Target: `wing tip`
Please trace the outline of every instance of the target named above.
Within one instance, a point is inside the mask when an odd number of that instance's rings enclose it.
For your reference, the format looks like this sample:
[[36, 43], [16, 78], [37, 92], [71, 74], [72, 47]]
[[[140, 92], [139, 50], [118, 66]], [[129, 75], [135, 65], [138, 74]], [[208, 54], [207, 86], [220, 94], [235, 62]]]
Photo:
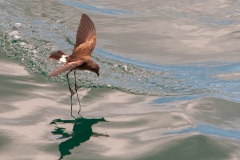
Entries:
[[54, 77], [54, 75], [55, 77], [54, 72], [52, 72], [47, 75], [50, 77]]
[[90, 17], [86, 14], [82, 14], [82, 18], [86, 18], [90, 19]]
[[94, 31], [95, 30], [95, 26], [91, 18], [86, 14], [82, 14], [82, 18], [81, 18], [79, 26], [81, 25], [81, 22], [82, 21], [86, 21], [84, 23], [86, 24], [82, 24], [82, 25], [86, 25], [87, 23], [88, 27], [87, 29], [91, 29], [89, 30]]
[[96, 35], [96, 29], [94, 23], [87, 14], [82, 14], [82, 17], [81, 17], [79, 25], [76, 36], [76, 42], [74, 46], [74, 49], [78, 47], [78, 46], [86, 41], [92, 34]]

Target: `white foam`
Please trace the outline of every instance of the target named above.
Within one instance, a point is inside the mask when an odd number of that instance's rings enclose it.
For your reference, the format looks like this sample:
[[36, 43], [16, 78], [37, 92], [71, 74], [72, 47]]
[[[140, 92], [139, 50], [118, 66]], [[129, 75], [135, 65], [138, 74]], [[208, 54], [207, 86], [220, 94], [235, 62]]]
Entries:
[[16, 35], [12, 38], [15, 40], [21, 40], [23, 38], [20, 36]]
[[129, 70], [128, 69], [128, 66], [126, 64], [123, 66], [125, 71]]
[[13, 38], [15, 37], [13, 36], [18, 36], [19, 35], [19, 31], [13, 31], [8, 34]]
[[32, 53], [36, 54], [37, 52], [37, 50], [32, 50]]
[[20, 23], [16, 23], [13, 25], [17, 28], [22, 28], [22, 24]]
[[19, 42], [21, 43], [18, 43], [20, 47], [25, 49], [29, 48], [28, 44], [24, 42]]

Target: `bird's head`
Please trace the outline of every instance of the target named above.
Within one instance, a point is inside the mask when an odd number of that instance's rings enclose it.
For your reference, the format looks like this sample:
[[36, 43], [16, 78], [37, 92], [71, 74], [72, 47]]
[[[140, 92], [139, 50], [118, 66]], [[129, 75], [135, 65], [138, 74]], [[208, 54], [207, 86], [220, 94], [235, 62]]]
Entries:
[[100, 75], [99, 72], [100, 68], [99, 65], [95, 64], [93, 65], [92, 66], [92, 71], [98, 75], [99, 76]]

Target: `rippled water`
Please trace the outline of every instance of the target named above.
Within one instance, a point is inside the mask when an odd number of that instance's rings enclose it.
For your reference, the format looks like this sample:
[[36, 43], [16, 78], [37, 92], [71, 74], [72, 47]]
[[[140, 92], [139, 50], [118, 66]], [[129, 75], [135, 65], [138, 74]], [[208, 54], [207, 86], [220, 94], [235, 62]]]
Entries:
[[[210, 159], [239, 159], [240, 135], [239, 125], [240, 67], [239, 45], [240, 7], [240, 1], [128, 1], [86, 1], [68, 0], [32, 1], [0, 0], [0, 37], [1, 77], [0, 142], [1, 157], [5, 159], [167, 159]], [[93, 59], [101, 66], [100, 77], [88, 72], [78, 72], [78, 83], [81, 88], [82, 118], [74, 119], [70, 116], [69, 96], [64, 73], [55, 78], [48, 78], [47, 74], [61, 64], [48, 60], [49, 53], [60, 49], [67, 53], [71, 53], [75, 39], [75, 33], [82, 13], [88, 14], [93, 20], [97, 29], [97, 46], [93, 53]], [[74, 113], [76, 117], [78, 108], [75, 102]]]

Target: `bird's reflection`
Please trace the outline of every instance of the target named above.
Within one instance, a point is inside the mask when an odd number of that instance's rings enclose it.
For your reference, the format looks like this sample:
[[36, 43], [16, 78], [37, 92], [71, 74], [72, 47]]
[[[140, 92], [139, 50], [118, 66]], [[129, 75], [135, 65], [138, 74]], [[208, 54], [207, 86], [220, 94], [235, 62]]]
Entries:
[[65, 132], [65, 128], [60, 127], [56, 127], [54, 131], [52, 131], [52, 134], [56, 135], [60, 135], [62, 136], [58, 139], [62, 139], [69, 138], [59, 144], [59, 150], [61, 155], [59, 159], [61, 160], [65, 156], [71, 154], [70, 150], [89, 140], [91, 136], [97, 137], [99, 136], [103, 136], [107, 137], [110, 135], [93, 132], [92, 127], [93, 125], [98, 123], [99, 122], [107, 122], [104, 118], [94, 119], [88, 119], [84, 118], [80, 117], [82, 118], [77, 118], [73, 120], [66, 120], [56, 119], [51, 122], [51, 124], [67, 123], [71, 123], [73, 124], [73, 128], [71, 133]]

